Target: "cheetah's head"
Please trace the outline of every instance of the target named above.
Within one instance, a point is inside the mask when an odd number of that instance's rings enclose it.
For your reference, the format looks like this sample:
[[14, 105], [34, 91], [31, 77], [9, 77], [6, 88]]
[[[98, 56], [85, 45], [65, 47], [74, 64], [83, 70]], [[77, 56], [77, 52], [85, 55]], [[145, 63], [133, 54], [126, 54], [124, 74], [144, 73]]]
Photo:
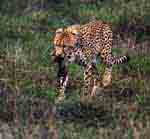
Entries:
[[76, 45], [79, 37], [80, 25], [73, 25], [71, 26], [70, 26], [66, 28], [62, 29], [64, 28], [60, 28], [56, 30], [53, 43], [54, 43], [54, 54], [52, 54], [56, 57], [64, 57], [66, 52], [67, 54], [68, 52], [68, 50], [74, 48]]

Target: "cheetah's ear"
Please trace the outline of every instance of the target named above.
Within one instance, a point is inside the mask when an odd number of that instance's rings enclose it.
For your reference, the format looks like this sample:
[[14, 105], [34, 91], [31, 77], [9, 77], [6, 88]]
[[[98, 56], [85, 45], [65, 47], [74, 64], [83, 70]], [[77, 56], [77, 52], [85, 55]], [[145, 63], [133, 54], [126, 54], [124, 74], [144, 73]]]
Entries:
[[63, 33], [63, 28], [59, 28], [57, 29], [56, 29], [55, 33]]
[[72, 33], [74, 35], [78, 35], [80, 31], [80, 25], [76, 25], [78, 24], [70, 26], [65, 29], [65, 32]]

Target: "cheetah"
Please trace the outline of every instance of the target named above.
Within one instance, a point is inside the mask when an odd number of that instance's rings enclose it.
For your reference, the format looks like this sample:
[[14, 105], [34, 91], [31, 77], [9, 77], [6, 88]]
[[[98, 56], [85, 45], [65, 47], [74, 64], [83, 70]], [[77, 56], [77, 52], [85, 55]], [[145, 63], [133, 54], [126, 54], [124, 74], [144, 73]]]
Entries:
[[110, 85], [112, 80], [112, 69], [113, 65], [117, 64], [121, 64], [126, 62], [130, 59], [129, 58], [128, 56], [122, 56], [117, 58], [112, 55], [113, 37], [113, 33], [111, 28], [110, 25], [102, 21], [93, 21], [83, 25], [72, 25], [65, 28], [61, 28], [57, 29], [54, 38], [54, 52], [53, 52], [55, 59], [60, 59], [59, 62], [56, 60], [59, 64], [58, 63], [59, 67], [58, 73], [60, 86], [60, 96], [65, 96], [65, 93], [69, 76], [68, 75], [67, 67], [68, 63], [72, 63], [73, 62], [83, 66], [84, 70], [84, 86], [83, 91], [85, 95], [90, 94], [91, 97], [95, 95], [96, 90], [99, 86], [98, 82], [100, 81], [100, 77], [96, 66], [97, 62], [97, 60], [98, 56], [101, 60], [106, 66], [105, 71], [102, 77], [101, 82], [101, 86], [105, 87]]

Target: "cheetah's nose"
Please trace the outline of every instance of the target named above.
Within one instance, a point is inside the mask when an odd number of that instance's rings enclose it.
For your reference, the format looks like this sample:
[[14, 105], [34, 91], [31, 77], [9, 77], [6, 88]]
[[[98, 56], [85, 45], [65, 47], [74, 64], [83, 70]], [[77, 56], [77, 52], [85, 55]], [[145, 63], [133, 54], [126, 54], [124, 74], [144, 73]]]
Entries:
[[70, 55], [67, 56], [70, 60], [71, 56]]

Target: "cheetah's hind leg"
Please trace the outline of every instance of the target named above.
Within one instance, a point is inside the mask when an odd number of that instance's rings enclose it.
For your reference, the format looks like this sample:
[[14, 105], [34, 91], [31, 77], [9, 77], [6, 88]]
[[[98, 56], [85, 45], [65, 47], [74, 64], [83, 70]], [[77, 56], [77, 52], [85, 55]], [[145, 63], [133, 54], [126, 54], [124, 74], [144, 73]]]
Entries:
[[100, 82], [99, 84], [100, 80], [95, 78], [94, 80], [94, 84], [92, 88], [91, 94], [91, 98], [94, 98], [97, 94], [100, 88]]
[[107, 86], [111, 85], [112, 79], [112, 66], [107, 67], [109, 66], [107, 66], [105, 69], [105, 71], [102, 78], [102, 83], [103, 87], [107, 87]]

